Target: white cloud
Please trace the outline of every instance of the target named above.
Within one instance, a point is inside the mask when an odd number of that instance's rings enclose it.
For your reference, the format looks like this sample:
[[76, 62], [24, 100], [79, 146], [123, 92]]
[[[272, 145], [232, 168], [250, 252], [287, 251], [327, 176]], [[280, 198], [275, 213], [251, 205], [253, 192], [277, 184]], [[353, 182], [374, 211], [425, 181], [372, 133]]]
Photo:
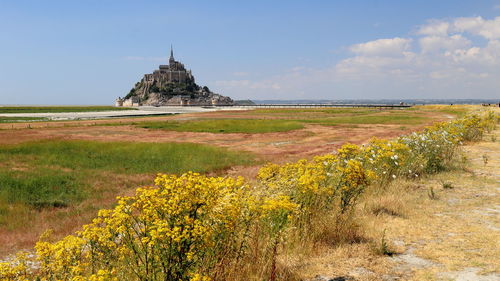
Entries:
[[439, 71], [434, 71], [429, 73], [430, 78], [435, 79], [445, 79], [451, 77], [451, 73], [447, 72]]
[[451, 50], [462, 49], [468, 47], [471, 43], [471, 41], [461, 35], [457, 34], [450, 36], [435, 36], [435, 35], [423, 37], [419, 41], [422, 52], [427, 53], [434, 52], [442, 50]]
[[468, 32], [475, 35], [479, 35], [487, 39], [491, 40], [496, 39], [500, 39], [500, 16], [490, 20], [486, 20], [481, 17], [469, 17], [457, 18], [454, 22], [454, 27], [456, 31], [461, 32]]
[[[420, 51], [409, 52], [415, 49], [412, 38], [404, 39], [404, 43], [397, 37], [393, 39], [381, 39], [353, 45], [350, 50], [364, 49], [359, 46], [369, 46], [368, 50], [376, 49], [378, 56], [373, 56], [373, 52], [357, 52], [355, 56], [340, 61], [336, 66], [336, 74], [346, 79], [379, 79], [383, 77], [391, 77], [408, 81], [413, 81], [427, 78], [444, 80], [477, 79], [492, 77], [489, 73], [495, 73], [500, 74], [500, 41], [496, 39], [497, 28], [500, 28], [500, 17], [490, 20], [486, 20], [481, 17], [451, 19], [450, 21], [433, 20], [422, 26], [416, 34], [424, 36], [417, 39]], [[488, 40], [486, 46], [480, 46], [474, 43], [471, 38], [467, 38], [467, 34], [481, 35]], [[390, 52], [378, 51], [391, 49]]]
[[[498, 97], [500, 85], [500, 32], [500, 17], [490, 20], [479, 17], [469, 17], [444, 20], [432, 20], [419, 27], [415, 35], [408, 38], [399, 37], [379, 39], [352, 45], [347, 49], [353, 53], [330, 66], [321, 69], [307, 68], [300, 66], [285, 70], [279, 74], [259, 80], [251, 80], [245, 79], [214, 82], [221, 92], [236, 93], [242, 98], [251, 96], [257, 99], [324, 98], [334, 99], [345, 98], [465, 98]], [[477, 40], [476, 36], [481, 36], [487, 40]]]
[[408, 52], [400, 52], [401, 56], [396, 57], [390, 56], [382, 57], [384, 56], [357, 56], [340, 61], [335, 67], [336, 74], [345, 78], [349, 77], [358, 79], [365, 78], [368, 76], [378, 76], [390, 73], [398, 75], [404, 72], [407, 72], [407, 65], [416, 64], [416, 57], [414, 53]]
[[444, 36], [448, 34], [448, 32], [450, 25], [448, 22], [442, 21], [432, 20], [427, 23], [427, 24], [420, 26], [419, 30], [418, 30], [417, 34], [424, 35]]
[[455, 63], [459, 64], [463, 64], [479, 66], [486, 67], [498, 67], [500, 63], [500, 41], [496, 40], [491, 40], [484, 48], [478, 47], [471, 47], [473, 48], [455, 50], [454, 52], [446, 52], [444, 56], [450, 57]]
[[488, 39], [500, 39], [500, 16], [490, 20], [487, 20], [479, 16], [477, 17], [461, 17], [450, 21], [438, 20], [431, 20], [426, 24], [421, 26], [417, 32], [418, 35], [439, 36], [446, 36], [451, 33], [461, 32], [467, 32], [471, 34], [478, 35]]
[[356, 44], [350, 47], [350, 50], [355, 53], [360, 55], [375, 56], [382, 56], [399, 55], [410, 48], [411, 39], [407, 39], [397, 37], [389, 39], [380, 39], [364, 43]]

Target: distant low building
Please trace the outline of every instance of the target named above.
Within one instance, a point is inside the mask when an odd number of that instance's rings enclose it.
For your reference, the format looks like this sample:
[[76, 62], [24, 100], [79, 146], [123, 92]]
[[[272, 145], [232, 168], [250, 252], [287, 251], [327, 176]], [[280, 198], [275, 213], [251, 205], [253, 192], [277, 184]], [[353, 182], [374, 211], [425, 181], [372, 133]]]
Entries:
[[123, 101], [123, 106], [128, 107], [140, 106], [140, 100], [137, 96], [133, 96]]
[[115, 107], [119, 107], [123, 106], [123, 101], [125, 100], [120, 97], [118, 97], [115, 102]]
[[171, 48], [169, 61], [169, 65], [160, 65], [159, 68], [150, 74], [145, 74], [141, 81], [137, 83], [124, 98], [118, 98], [115, 103], [116, 106], [128, 106], [151, 105], [159, 106], [162, 105], [180, 105], [184, 106], [189, 105], [233, 105], [234, 101], [231, 98], [211, 92], [206, 86], [202, 87], [197, 85], [191, 71], [186, 69], [184, 65], [174, 59], [173, 48]]

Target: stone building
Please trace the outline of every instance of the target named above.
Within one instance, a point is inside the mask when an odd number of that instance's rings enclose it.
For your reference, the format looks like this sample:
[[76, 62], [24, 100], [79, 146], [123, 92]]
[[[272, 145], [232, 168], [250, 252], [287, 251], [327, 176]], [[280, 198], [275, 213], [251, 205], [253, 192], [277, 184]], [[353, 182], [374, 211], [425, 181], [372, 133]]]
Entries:
[[131, 98], [124, 100], [122, 104], [124, 105], [122, 106], [128, 107], [132, 107], [141, 105], [140, 104], [140, 102], [138, 97], [131, 97]]
[[115, 107], [123, 107], [121, 106], [128, 107], [133, 107], [140, 106], [141, 104], [138, 97], [134, 96], [127, 99], [118, 97], [115, 102]]
[[201, 87], [197, 85], [191, 71], [186, 69], [182, 63], [174, 59], [173, 48], [171, 47], [168, 65], [160, 65], [158, 69], [149, 74], [145, 74], [141, 80], [131, 90], [126, 97], [117, 99], [115, 105], [118, 106], [159, 105], [231, 105], [234, 103], [232, 99], [212, 92], [206, 87]]
[[150, 86], [155, 83], [164, 84], [171, 82], [172, 83], [195, 83], [194, 78], [190, 70], [186, 70], [183, 64], [175, 60], [173, 54], [173, 48], [171, 47], [170, 57], [168, 65], [160, 65], [158, 70], [156, 70], [151, 74], [145, 74], [143, 80], [144, 84]]
[[123, 106], [123, 104], [124, 100], [120, 97], [118, 97], [115, 102], [115, 107], [119, 107]]

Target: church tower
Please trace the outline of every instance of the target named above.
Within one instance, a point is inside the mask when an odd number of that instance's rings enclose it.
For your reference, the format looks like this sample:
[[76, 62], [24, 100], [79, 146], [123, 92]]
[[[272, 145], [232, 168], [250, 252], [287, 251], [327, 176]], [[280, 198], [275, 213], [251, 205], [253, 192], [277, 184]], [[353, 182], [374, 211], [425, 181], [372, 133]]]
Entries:
[[176, 62], [175, 61], [173, 54], [173, 48], [171, 44], [171, 49], [169, 61], [169, 65], [172, 66], [174, 66], [172, 65]]

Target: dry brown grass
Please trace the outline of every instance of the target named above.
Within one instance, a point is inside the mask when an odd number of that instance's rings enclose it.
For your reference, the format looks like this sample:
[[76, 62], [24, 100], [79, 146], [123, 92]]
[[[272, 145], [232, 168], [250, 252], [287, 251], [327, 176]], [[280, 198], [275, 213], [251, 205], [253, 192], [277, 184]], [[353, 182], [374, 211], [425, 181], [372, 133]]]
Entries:
[[[354, 220], [358, 226], [354, 231], [363, 238], [351, 241], [332, 239], [333, 243], [324, 243], [329, 240], [329, 235], [336, 235], [334, 228], [324, 228], [320, 236], [324, 238], [288, 253], [280, 258], [303, 280], [313, 280], [318, 274], [329, 278], [344, 277], [351, 277], [357, 280], [387, 280], [387, 278], [400, 278], [404, 280], [453, 280], [467, 275], [488, 280], [498, 280], [500, 272], [500, 191], [499, 187], [500, 171], [500, 143], [490, 141], [496, 137], [488, 135], [483, 142], [466, 146], [464, 150], [469, 160], [466, 171], [458, 168], [450, 171], [423, 178], [417, 181], [398, 180], [383, 188], [372, 187], [362, 198]], [[392, 257], [382, 254], [381, 248], [383, 243], [393, 255]], [[431, 186], [438, 197], [434, 200], [428, 197], [428, 191]], [[482, 156], [485, 152], [491, 157], [485, 167]], [[451, 184], [454, 188], [443, 188], [443, 182]], [[500, 129], [492, 133], [500, 138]], [[340, 233], [346, 237], [353, 237], [348, 233]]]
[[366, 200], [364, 207], [365, 208], [364, 212], [370, 213], [376, 216], [385, 216], [402, 217], [402, 218], [406, 217], [406, 212], [403, 200], [399, 194], [394, 194], [390, 193], [388, 194], [383, 194], [379, 196], [375, 196], [371, 198]]

